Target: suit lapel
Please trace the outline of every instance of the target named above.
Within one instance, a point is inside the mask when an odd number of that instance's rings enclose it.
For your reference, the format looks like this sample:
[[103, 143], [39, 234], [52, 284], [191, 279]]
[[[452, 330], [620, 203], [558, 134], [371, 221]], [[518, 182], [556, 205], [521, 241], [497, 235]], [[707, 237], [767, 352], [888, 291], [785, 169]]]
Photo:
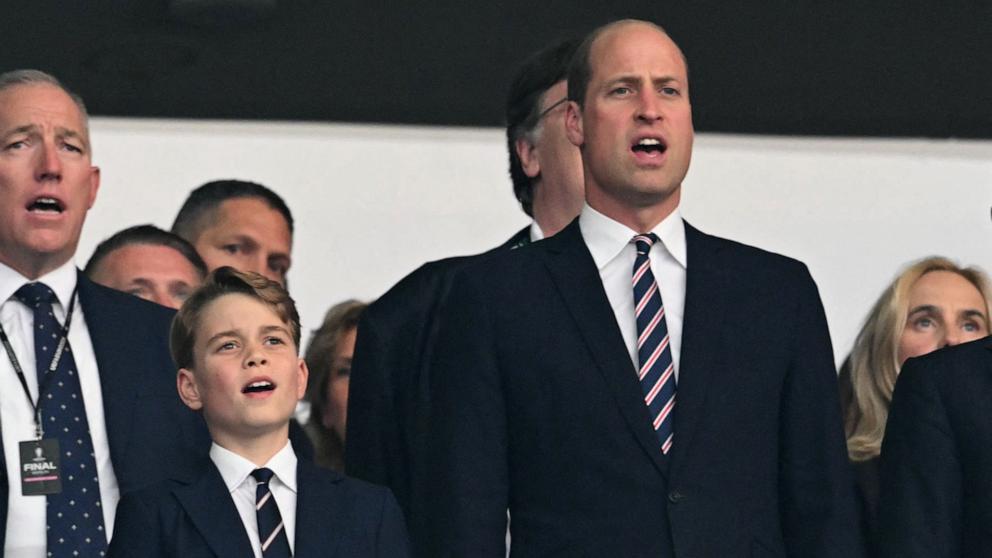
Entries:
[[704, 414], [708, 389], [713, 380], [714, 372], [725, 368], [724, 336], [729, 328], [724, 322], [726, 310], [733, 301], [728, 300], [729, 288], [727, 275], [721, 267], [717, 254], [720, 247], [709, 237], [686, 223], [687, 263], [686, 294], [677, 398], [674, 417], [674, 432], [672, 458], [673, 466], [676, 471], [691, 445], [700, 419]]
[[253, 556], [253, 551], [246, 531], [230, 494], [219, 472], [213, 462], [207, 458], [200, 469], [202, 473], [189, 484], [176, 487], [173, 492], [197, 531], [218, 558]]
[[298, 460], [297, 495], [297, 506], [295, 536], [295, 550], [294, 555], [303, 558], [310, 556], [318, 556], [332, 558], [338, 554], [337, 546], [347, 531], [344, 527], [345, 519], [340, 505], [336, 505], [340, 498], [335, 495], [340, 476], [336, 473], [321, 470], [312, 464], [303, 460]]
[[[118, 307], [114, 300], [104, 295], [97, 286], [80, 273], [78, 279], [80, 304], [83, 310], [96, 359], [99, 372], [108, 439], [112, 464], [124, 463], [135, 405], [142, 378], [140, 366], [134, 366], [142, 360], [132, 354], [134, 347], [144, 347], [147, 340], [134, 338], [136, 333], [115, 317]], [[129, 480], [123, 479], [125, 485]]]
[[570, 313], [577, 324], [599, 370], [602, 374], [635, 438], [662, 474], [667, 474], [667, 460], [661, 451], [658, 439], [652, 428], [643, 394], [624, 342], [595, 264], [584, 242], [576, 219], [562, 232], [540, 244], [546, 248], [546, 265]]

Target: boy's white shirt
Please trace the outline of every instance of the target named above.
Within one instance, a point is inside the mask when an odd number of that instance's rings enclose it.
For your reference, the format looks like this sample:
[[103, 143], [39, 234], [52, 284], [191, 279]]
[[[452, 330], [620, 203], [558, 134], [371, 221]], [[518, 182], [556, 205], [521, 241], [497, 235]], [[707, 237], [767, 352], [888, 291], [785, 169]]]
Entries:
[[[257, 481], [250, 475], [258, 466], [243, 457], [220, 446], [214, 441], [209, 453], [211, 459], [218, 469], [235, 504], [246, 530], [256, 558], [262, 558], [261, 542], [258, 530], [256, 510], [256, 493]], [[295, 551], [295, 535], [297, 492], [297, 458], [291, 444], [287, 439], [287, 444], [263, 466], [273, 471], [274, 475], [269, 484], [271, 493], [279, 509], [291, 551]]]

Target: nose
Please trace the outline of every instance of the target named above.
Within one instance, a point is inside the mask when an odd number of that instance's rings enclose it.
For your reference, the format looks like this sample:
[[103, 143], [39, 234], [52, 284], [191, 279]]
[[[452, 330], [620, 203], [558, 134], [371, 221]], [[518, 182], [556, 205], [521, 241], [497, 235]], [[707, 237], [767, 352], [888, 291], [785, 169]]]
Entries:
[[944, 342], [942, 346], [952, 346], [962, 343], [963, 339], [959, 331], [955, 330], [950, 330], [945, 334], [944, 338]]
[[178, 306], [173, 298], [166, 292], [159, 290], [155, 290], [152, 294], [150, 300], [157, 304], [175, 309], [178, 309]]
[[639, 94], [639, 99], [636, 116], [637, 120], [648, 123], [652, 123], [662, 119], [662, 113], [660, 107], [660, 101], [657, 96], [659, 94], [652, 88], [643, 88]]
[[261, 349], [260, 345], [257, 343], [253, 343], [249, 348], [248, 355], [245, 362], [245, 367], [249, 368], [262, 366], [267, 364], [267, 359]]
[[245, 270], [259, 274], [271, 280], [278, 280], [272, 276], [272, 273], [269, 269], [267, 263], [267, 256], [260, 250], [256, 250], [245, 263]]
[[52, 180], [57, 181], [61, 179], [61, 161], [58, 155], [57, 147], [52, 142], [43, 141], [39, 153], [36, 171], [36, 177], [38, 181], [45, 181]]

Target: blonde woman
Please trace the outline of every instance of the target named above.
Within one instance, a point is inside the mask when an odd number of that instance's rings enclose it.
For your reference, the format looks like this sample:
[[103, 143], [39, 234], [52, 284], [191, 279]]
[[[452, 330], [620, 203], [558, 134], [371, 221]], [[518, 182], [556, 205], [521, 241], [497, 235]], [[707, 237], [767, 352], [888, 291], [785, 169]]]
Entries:
[[310, 379], [304, 399], [311, 404], [310, 417], [305, 427], [315, 447], [315, 462], [320, 466], [343, 472], [346, 418], [350, 371], [358, 324], [362, 313], [367, 307], [366, 303], [354, 300], [349, 300], [338, 304], [329, 309], [320, 328], [315, 331], [305, 354], [305, 360], [310, 371]]
[[841, 371], [840, 379], [848, 452], [856, 470], [859, 491], [864, 507], [865, 527], [870, 546], [874, 546], [877, 518], [878, 490], [878, 461], [894, 386], [901, 367], [906, 360], [948, 346], [981, 338], [989, 334], [990, 284], [986, 274], [975, 268], [962, 268], [944, 257], [930, 257], [907, 266], [885, 290], [870, 312]]

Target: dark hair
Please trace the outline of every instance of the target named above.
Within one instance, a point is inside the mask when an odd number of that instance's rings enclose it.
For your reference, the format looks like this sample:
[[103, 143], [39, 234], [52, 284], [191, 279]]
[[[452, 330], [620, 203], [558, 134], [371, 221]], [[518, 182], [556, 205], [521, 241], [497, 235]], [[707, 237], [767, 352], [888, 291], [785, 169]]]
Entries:
[[578, 43], [575, 39], [568, 39], [554, 44], [533, 54], [521, 64], [509, 89], [506, 106], [507, 142], [509, 157], [509, 170], [515, 195], [527, 215], [532, 216], [533, 192], [532, 180], [524, 171], [515, 146], [517, 140], [532, 132], [538, 126], [543, 98], [546, 90], [566, 78], [569, 62]]
[[194, 349], [197, 332], [205, 307], [218, 298], [230, 294], [243, 294], [256, 299], [272, 307], [281, 320], [289, 326], [290, 332], [297, 350], [300, 342], [300, 320], [294, 301], [283, 287], [257, 273], [238, 271], [228, 266], [223, 266], [210, 273], [204, 282], [184, 303], [172, 321], [170, 336], [170, 351], [177, 368], [192, 368], [194, 360]]
[[205, 277], [208, 271], [204, 262], [191, 244], [179, 236], [149, 224], [145, 224], [127, 228], [116, 233], [100, 243], [86, 264], [84, 271], [85, 275], [92, 279], [107, 256], [118, 249], [132, 245], [143, 245], [162, 246], [173, 249], [186, 258], [195, 269], [201, 279]]
[[[568, 98], [578, 104], [580, 108], [584, 107], [587, 90], [591, 77], [590, 55], [593, 44], [605, 32], [620, 26], [635, 23], [647, 25], [654, 28], [663, 34], [670, 37], [667, 31], [659, 25], [652, 22], [634, 19], [624, 19], [611, 22], [596, 28], [585, 37], [575, 52], [567, 72], [568, 88]], [[688, 75], [688, 63], [683, 53], [679, 50], [681, 55]]]
[[217, 208], [227, 200], [241, 198], [253, 198], [261, 200], [284, 217], [291, 235], [294, 229], [293, 217], [288, 207], [280, 196], [265, 186], [252, 182], [230, 179], [207, 182], [193, 190], [180, 209], [171, 228], [172, 232], [194, 244], [209, 222]]

